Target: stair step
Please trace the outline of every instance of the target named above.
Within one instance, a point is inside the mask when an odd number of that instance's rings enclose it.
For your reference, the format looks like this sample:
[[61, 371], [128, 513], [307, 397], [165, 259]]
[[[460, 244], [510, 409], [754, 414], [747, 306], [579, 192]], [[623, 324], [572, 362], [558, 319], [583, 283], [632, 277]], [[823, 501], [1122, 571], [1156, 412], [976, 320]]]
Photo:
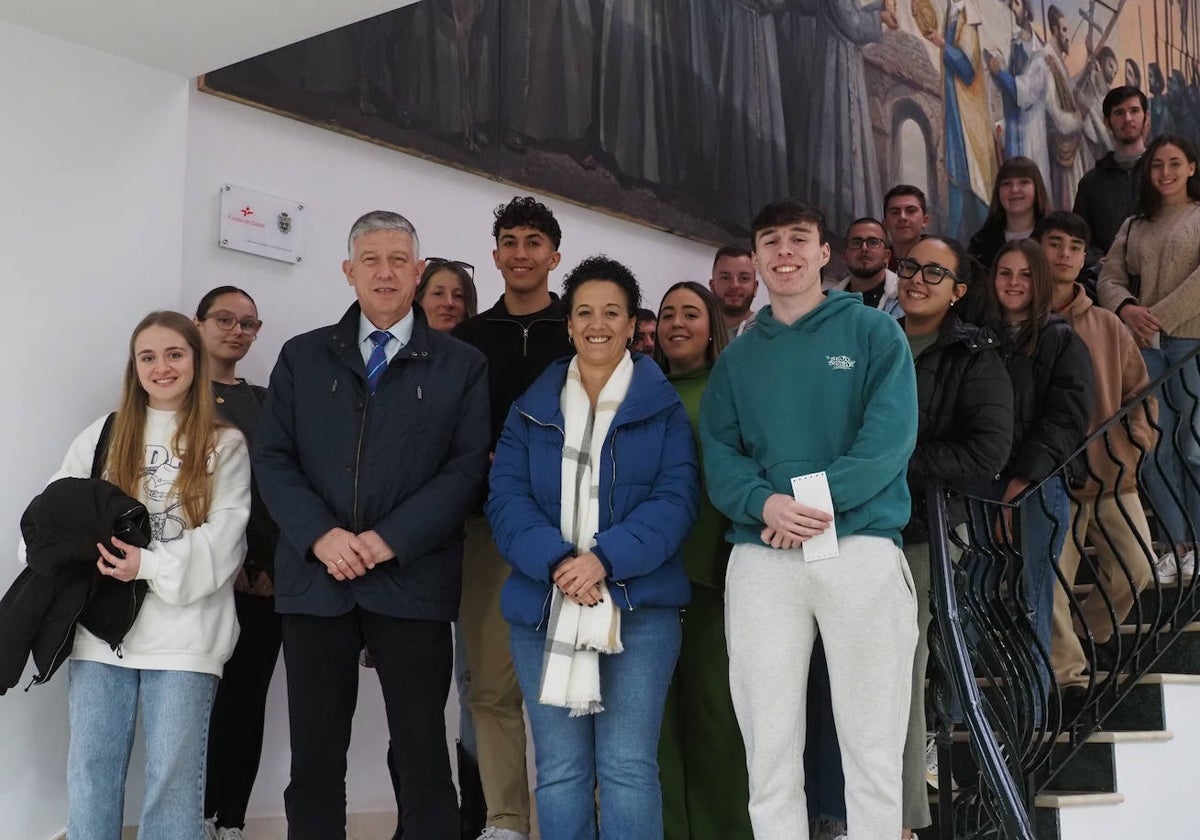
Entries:
[[1067, 791], [1048, 791], [1037, 795], [1035, 799], [1035, 806], [1039, 808], [1053, 808], [1058, 809], [1074, 807], [1105, 805], [1117, 805], [1125, 802], [1125, 796], [1118, 792], [1096, 793], [1083, 793]]

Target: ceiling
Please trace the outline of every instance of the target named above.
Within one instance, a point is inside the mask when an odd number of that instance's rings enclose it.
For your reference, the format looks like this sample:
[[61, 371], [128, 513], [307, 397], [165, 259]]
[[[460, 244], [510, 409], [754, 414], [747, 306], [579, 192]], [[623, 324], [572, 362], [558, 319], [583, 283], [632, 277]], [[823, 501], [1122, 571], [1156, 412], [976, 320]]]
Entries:
[[405, 5], [417, 0], [206, 0], [202, 2], [171, 0], [0, 0], [0, 19], [188, 78]]

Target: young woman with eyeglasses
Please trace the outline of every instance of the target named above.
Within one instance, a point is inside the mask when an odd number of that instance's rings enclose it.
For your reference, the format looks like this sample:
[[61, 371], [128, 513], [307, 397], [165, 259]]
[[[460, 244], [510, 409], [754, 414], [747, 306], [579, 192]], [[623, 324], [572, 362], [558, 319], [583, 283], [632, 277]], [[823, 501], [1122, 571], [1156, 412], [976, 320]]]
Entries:
[[[931, 823], [926, 784], [925, 670], [928, 658], [927, 632], [930, 619], [931, 567], [925, 496], [927, 486], [936, 480], [955, 488], [969, 488], [994, 477], [1008, 458], [1012, 437], [1012, 390], [1000, 351], [1000, 339], [990, 330], [959, 319], [954, 308], [978, 278], [974, 263], [958, 241], [930, 236], [916, 243], [907, 257], [898, 260], [899, 300], [905, 314], [901, 322], [912, 350], [917, 377], [918, 413], [917, 443], [906, 473], [912, 497], [912, 518], [903, 533], [904, 549], [913, 577], [918, 603], [918, 644], [915, 652], [908, 727], [903, 760], [903, 825], [913, 830]], [[951, 509], [951, 526], [965, 521], [964, 510]]]
[[[234, 582], [234, 597], [241, 634], [218, 688], [210, 724], [205, 798], [206, 840], [241, 840], [246, 811], [261, 756], [267, 694], [281, 646], [281, 622], [275, 612], [272, 581], [274, 554], [278, 532], [252, 480], [250, 517], [246, 527], [247, 554]], [[219, 286], [202, 296], [194, 318], [208, 359], [212, 394], [217, 415], [240, 430], [248, 442], [253, 441], [267, 390], [237, 376], [236, 365], [247, 355], [262, 325], [255, 303], [247, 292], [232, 286]]]
[[477, 314], [477, 294], [473, 279], [473, 266], [465, 262], [434, 257], [426, 259], [426, 266], [416, 289], [414, 300], [420, 306], [432, 328], [447, 332]]

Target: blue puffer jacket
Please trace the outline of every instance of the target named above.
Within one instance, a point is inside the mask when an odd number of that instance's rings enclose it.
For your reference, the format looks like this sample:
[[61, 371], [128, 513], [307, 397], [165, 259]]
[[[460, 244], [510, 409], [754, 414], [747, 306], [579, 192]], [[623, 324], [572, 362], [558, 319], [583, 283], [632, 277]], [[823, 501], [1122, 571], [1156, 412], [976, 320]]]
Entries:
[[[684, 606], [691, 598], [680, 549], [698, 514], [699, 474], [690, 423], [677, 393], [651, 359], [636, 353], [632, 383], [606, 437], [599, 467], [600, 526], [594, 551], [608, 570], [608, 587], [618, 606], [630, 610], [642, 606]], [[553, 363], [511, 407], [498, 444], [490, 476], [491, 493], [485, 507], [498, 549], [513, 569], [502, 593], [502, 613], [511, 624], [538, 626], [548, 614], [554, 567], [574, 550], [560, 532], [561, 476], [564, 419], [559, 403], [570, 359], [562, 359]]]

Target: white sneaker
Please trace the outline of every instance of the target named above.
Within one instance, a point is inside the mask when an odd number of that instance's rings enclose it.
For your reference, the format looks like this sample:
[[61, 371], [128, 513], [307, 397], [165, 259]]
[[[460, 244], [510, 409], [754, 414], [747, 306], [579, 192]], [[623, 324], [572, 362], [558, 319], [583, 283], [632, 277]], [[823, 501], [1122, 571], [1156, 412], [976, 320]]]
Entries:
[[510, 829], [493, 826], [486, 826], [476, 840], [530, 840], [529, 835]]
[[936, 790], [939, 786], [938, 763], [937, 745], [933, 736], [927, 735], [925, 751], [925, 775], [928, 786]]
[[242, 830], [243, 829], [228, 827], [219, 830], [217, 836], [217, 840], [245, 840], [245, 836]]
[[1178, 577], [1181, 579], [1186, 579], [1190, 580], [1195, 574], [1195, 551], [1189, 550], [1178, 563]]
[[[925, 754], [925, 774], [927, 785], [934, 790], [938, 790], [940, 777], [939, 770], [937, 745], [934, 736], [927, 735]], [[958, 786], [951, 772], [946, 773], [952, 790], [957, 790]]]
[[214, 817], [203, 820], [203, 836], [204, 840], [220, 840], [218, 832], [215, 823], [215, 817]]
[[1158, 558], [1154, 568], [1155, 576], [1160, 584], [1167, 585], [1175, 584], [1182, 577], [1190, 579], [1195, 573], [1195, 552], [1190, 550], [1183, 555], [1182, 559], [1178, 561], [1174, 552], [1166, 552]]

